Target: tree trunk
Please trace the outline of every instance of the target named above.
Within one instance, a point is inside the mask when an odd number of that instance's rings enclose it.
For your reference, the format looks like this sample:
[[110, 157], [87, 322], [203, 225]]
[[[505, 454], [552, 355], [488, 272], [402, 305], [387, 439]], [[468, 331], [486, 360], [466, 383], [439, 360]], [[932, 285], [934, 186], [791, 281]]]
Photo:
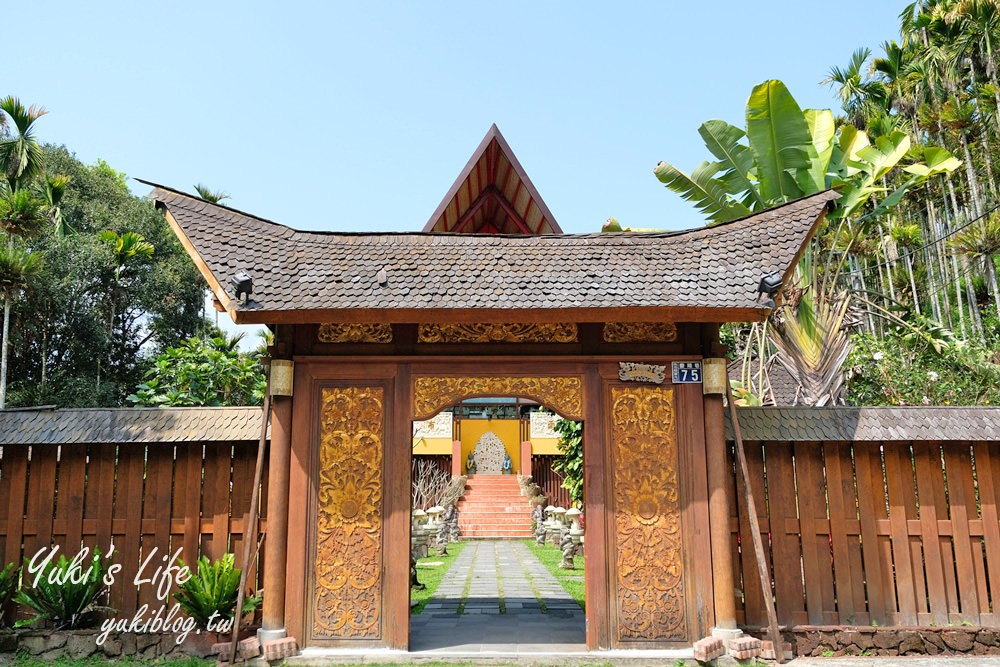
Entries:
[[[996, 186], [993, 173], [991, 154], [991, 148], [988, 136], [988, 126], [984, 115], [980, 113], [980, 121], [982, 125], [982, 138], [984, 153], [984, 157], [987, 174], [989, 188], [994, 200], [996, 199]], [[977, 90], [977, 79], [973, 59], [969, 59], [970, 73], [970, 77], [973, 91]], [[977, 109], [980, 107], [977, 99], [976, 104]]]
[[990, 282], [990, 285], [993, 295], [998, 316], [1000, 318], [1000, 288], [998, 288], [998, 282], [996, 269], [993, 257], [987, 254], [984, 258], [984, 265], [987, 278]]
[[9, 343], [9, 331], [11, 304], [11, 300], [10, 295], [5, 295], [4, 300], [3, 332], [2, 349], [0, 349], [0, 409], [5, 409], [6, 405]]
[[973, 167], [966, 134], [964, 130], [959, 133], [961, 145], [965, 159], [966, 174], [970, 186], [970, 190], [973, 207], [973, 217], [977, 218], [981, 216], [984, 209], [978, 180]]
[[904, 254], [904, 258], [910, 283], [914, 307], [918, 315], [922, 313], [919, 301], [919, 294], [916, 287], [915, 278], [912, 266], [911, 258], [908, 250]]

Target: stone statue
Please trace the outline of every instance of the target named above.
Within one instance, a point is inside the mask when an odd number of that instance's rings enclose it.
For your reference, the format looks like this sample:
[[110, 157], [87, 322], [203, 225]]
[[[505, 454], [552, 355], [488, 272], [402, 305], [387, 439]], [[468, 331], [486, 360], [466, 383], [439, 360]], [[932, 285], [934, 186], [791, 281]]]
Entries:
[[512, 474], [512, 460], [508, 453], [505, 450], [504, 457], [502, 468], [502, 474]]
[[447, 549], [447, 545], [449, 541], [450, 533], [450, 528], [446, 520], [442, 520], [438, 525], [436, 539], [436, 548], [439, 556], [444, 556], [448, 555]]
[[458, 511], [456, 505], [448, 505], [442, 518], [443, 525], [447, 527], [449, 539], [449, 541], [458, 541], [460, 534], [460, 530], [458, 524]]
[[416, 562], [411, 554], [410, 565], [410, 583], [411, 589], [422, 590], [426, 587], [418, 581], [417, 575]]
[[541, 505], [536, 505], [532, 511], [531, 516], [534, 523], [534, 534], [537, 546], [543, 546], [546, 538], [546, 528], [544, 518], [544, 512]]
[[576, 551], [576, 545], [571, 537], [569, 528], [563, 527], [561, 531], [561, 540], [559, 546], [563, 554], [563, 558], [558, 567], [562, 569], [575, 569], [574, 558]]
[[476, 469], [475, 452], [471, 451], [467, 458], [466, 464], [467, 474], [470, 475], [475, 474]]

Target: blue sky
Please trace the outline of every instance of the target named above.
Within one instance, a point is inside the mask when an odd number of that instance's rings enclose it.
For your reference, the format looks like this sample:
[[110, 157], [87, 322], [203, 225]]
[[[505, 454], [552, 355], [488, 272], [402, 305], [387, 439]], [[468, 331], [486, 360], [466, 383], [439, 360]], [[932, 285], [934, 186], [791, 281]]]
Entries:
[[65, 144], [87, 163], [100, 158], [127, 174], [188, 190], [198, 181], [231, 194], [230, 205], [298, 228], [332, 230], [420, 230], [492, 122], [497, 123], [565, 232], [596, 231], [610, 214], [631, 226], [679, 229], [703, 224], [696, 210], [657, 182], [651, 170], [661, 158], [689, 171], [708, 155], [696, 131], [702, 121], [717, 117], [742, 126], [746, 99], [753, 85], [771, 77], [784, 80], [803, 107], [836, 107], [831, 91], [819, 85], [831, 65], [846, 63], [853, 49], [895, 37], [902, 1], [867, 1], [563, 2], [202, 2], [48, 2], [44, 19], [23, 18], [5, 30], [4, 90], [51, 112], [38, 125], [39, 139]]

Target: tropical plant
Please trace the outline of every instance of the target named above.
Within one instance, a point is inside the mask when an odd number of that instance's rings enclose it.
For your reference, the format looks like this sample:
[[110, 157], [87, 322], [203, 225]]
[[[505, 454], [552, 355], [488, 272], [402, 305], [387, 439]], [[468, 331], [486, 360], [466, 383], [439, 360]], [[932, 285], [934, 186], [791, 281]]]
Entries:
[[569, 491], [570, 498], [575, 506], [582, 507], [584, 499], [583, 430], [583, 423], [562, 419], [558, 419], [554, 427], [559, 436], [557, 447], [562, 456], [553, 462], [552, 467], [555, 472], [563, 477], [562, 486]]
[[1000, 250], [1000, 212], [995, 211], [982, 220], [974, 222], [954, 236], [949, 243], [953, 250], [971, 259], [982, 262], [986, 278], [989, 282], [991, 291], [993, 295], [997, 313], [1000, 317], [1000, 289], [994, 257]]
[[[235, 559], [234, 554], [228, 553], [212, 563], [204, 554], [198, 560], [196, 569], [173, 596], [185, 613], [193, 619], [201, 629], [207, 629], [209, 621], [216, 623], [223, 619], [232, 619], [236, 607], [241, 575], [241, 570], [234, 566]], [[262, 603], [262, 592], [249, 596], [245, 596], [241, 615], [255, 611]]]
[[[62, 553], [57, 561], [47, 563], [36, 576], [35, 585], [22, 588], [14, 598], [16, 602], [34, 611], [34, 617], [16, 622], [17, 628], [42, 622], [57, 630], [93, 627], [98, 623], [102, 614], [113, 610], [98, 603], [106, 591], [104, 583], [105, 563], [100, 551], [96, 549], [88, 567], [82, 577], [75, 566]], [[26, 557], [24, 570], [28, 572], [28, 561]]]
[[6, 115], [5, 127], [13, 126], [16, 131], [13, 135], [0, 142], [0, 164], [9, 190], [16, 191], [31, 183], [42, 174], [44, 167], [44, 158], [42, 150], [34, 135], [34, 124], [39, 118], [47, 113], [43, 108], [34, 106], [26, 107], [16, 97], [8, 96], [0, 100], [0, 108]]
[[256, 359], [248, 355], [243, 355], [222, 337], [207, 339], [190, 338], [179, 346], [170, 348], [156, 358], [144, 381], [128, 399], [137, 405], [171, 407], [182, 406], [256, 405], [261, 403], [265, 389], [265, 377]]
[[11, 601], [18, 588], [20, 570], [16, 567], [15, 563], [10, 563], [0, 571], [0, 628], [5, 627], [5, 619], [4, 614], [9, 602]]
[[11, 238], [11, 243], [4, 245], [0, 244], [0, 295], [3, 299], [3, 338], [0, 347], [0, 409], [6, 408], [7, 392], [7, 381], [10, 334], [11, 307], [13, 302], [26, 287], [31, 278], [40, 272], [42, 263], [39, 255], [30, 251]]
[[844, 291], [830, 295], [819, 293], [813, 286], [804, 290], [795, 306], [783, 304], [770, 331], [772, 341], [778, 351], [777, 360], [795, 379], [798, 385], [797, 403], [818, 407], [839, 403], [844, 387], [845, 377], [843, 367], [851, 348], [845, 321], [851, 297]]
[[231, 198], [229, 194], [220, 190], [213, 190], [201, 183], [197, 183], [194, 187], [200, 198], [211, 203], [218, 204], [225, 200]]

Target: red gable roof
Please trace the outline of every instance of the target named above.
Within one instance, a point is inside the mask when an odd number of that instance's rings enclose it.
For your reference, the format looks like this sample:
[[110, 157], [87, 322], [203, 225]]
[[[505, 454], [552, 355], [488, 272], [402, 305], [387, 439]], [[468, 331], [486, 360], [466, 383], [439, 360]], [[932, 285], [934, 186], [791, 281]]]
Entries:
[[422, 231], [491, 234], [535, 235], [542, 234], [561, 234], [562, 231], [503, 136], [494, 123]]

